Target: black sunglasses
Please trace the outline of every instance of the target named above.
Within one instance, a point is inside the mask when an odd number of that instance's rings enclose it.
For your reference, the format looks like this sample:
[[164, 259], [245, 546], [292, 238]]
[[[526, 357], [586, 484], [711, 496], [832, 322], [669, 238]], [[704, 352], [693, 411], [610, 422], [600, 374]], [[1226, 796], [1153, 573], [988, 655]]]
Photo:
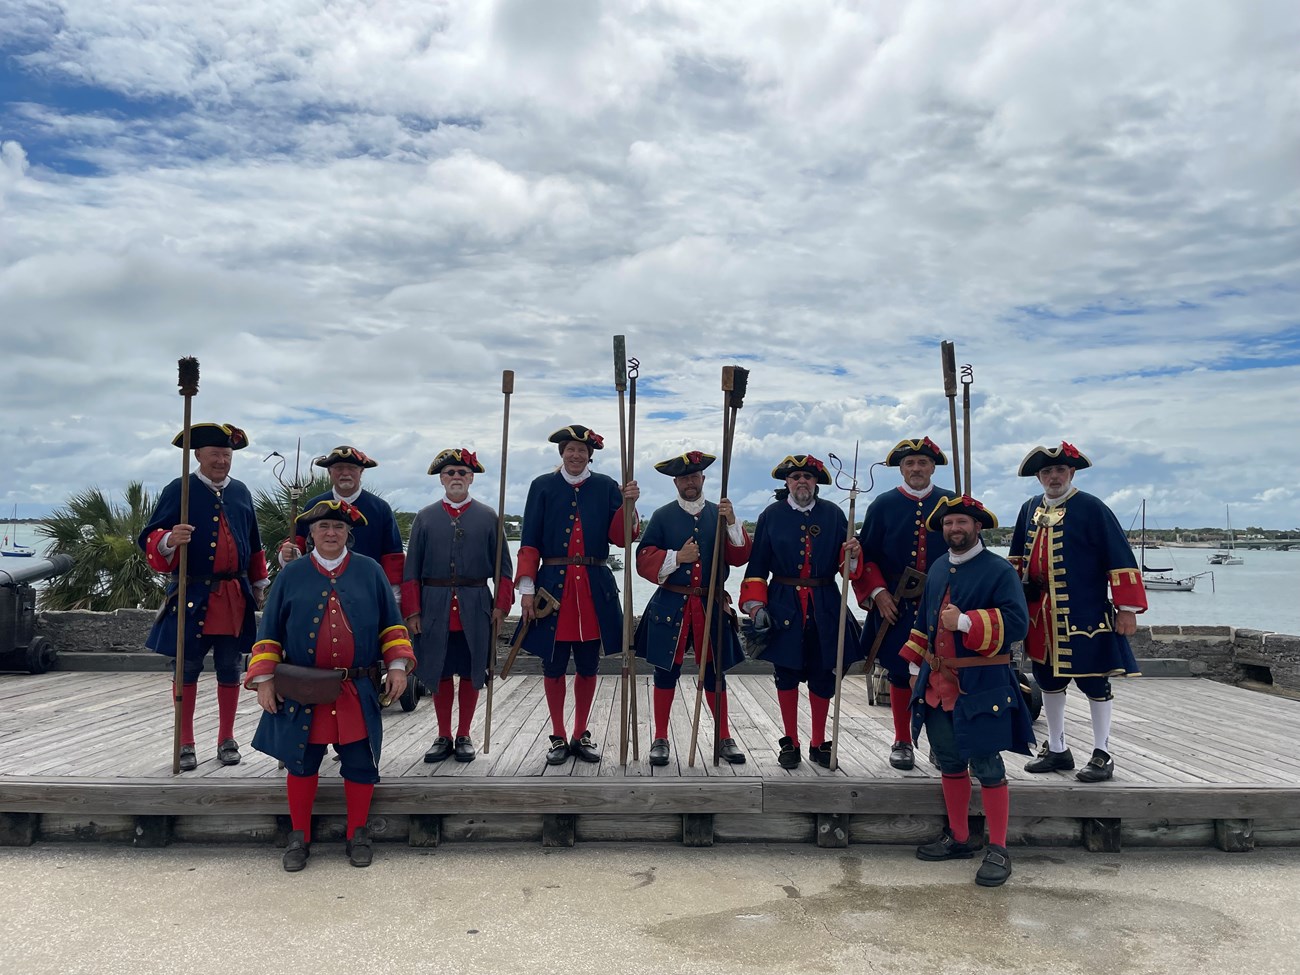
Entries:
[[815, 480], [817, 475], [805, 472], [794, 472], [786, 476], [790, 479], [799, 480]]

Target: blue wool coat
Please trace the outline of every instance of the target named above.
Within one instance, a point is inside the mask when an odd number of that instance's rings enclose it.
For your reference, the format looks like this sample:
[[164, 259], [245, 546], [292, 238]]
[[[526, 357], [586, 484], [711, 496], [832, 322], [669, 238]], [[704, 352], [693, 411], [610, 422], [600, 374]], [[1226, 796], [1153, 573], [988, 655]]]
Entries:
[[[707, 587], [718, 527], [718, 505], [708, 500], [698, 516], [691, 516], [674, 500], [655, 511], [638, 546], [638, 558], [642, 549], [679, 550], [687, 539], [693, 538], [699, 546], [702, 588]], [[663, 669], [673, 668], [684, 619], [687, 595], [668, 591], [660, 586], [652, 596], [643, 613], [636, 634], [636, 655]], [[744, 653], [732, 622], [734, 615], [722, 612], [716, 604], [713, 613], [710, 642], [710, 657], [720, 657], [724, 671], [744, 660]], [[678, 566], [663, 583], [679, 586], [691, 586], [693, 564]], [[730, 571], [724, 557], [719, 576], [719, 586], [725, 583]], [[723, 537], [724, 554], [727, 540]]]
[[[761, 513], [756, 526], [752, 555], [747, 567], [741, 595], [741, 607], [756, 593], [766, 593], [765, 604], [773, 624], [762, 658], [779, 667], [798, 669], [806, 667], [802, 645], [804, 621], [796, 586], [767, 580], [769, 576], [799, 577], [804, 562], [806, 545], [811, 545], [811, 576], [832, 579], [832, 583], [812, 588], [812, 615], [818, 636], [823, 671], [834, 670], [841, 600], [838, 571], [842, 546], [847, 538], [848, 527], [846, 515], [836, 504], [819, 498], [808, 513], [800, 512], [783, 499], [772, 503]], [[862, 658], [859, 623], [851, 612], [847, 613], [844, 650], [845, 667]]]
[[[926, 572], [948, 548], [941, 531], [928, 531], [925, 526], [926, 519], [941, 499], [953, 497], [953, 492], [934, 487], [920, 502], [896, 488], [874, 499], [867, 509], [859, 539], [868, 568], [866, 578], [855, 586], [869, 611], [862, 635], [864, 660], [882, 625], [888, 628], [878, 652], [877, 661], [893, 675], [906, 676], [907, 666], [898, 654], [909, 637], [915, 620], [918, 599], [900, 600], [898, 620], [888, 626], [870, 598], [871, 587], [882, 584], [892, 594], [905, 568], [917, 568], [918, 539], [925, 538], [926, 566], [919, 571]], [[879, 571], [871, 572], [871, 565]]]
[[[294, 560], [281, 570], [264, 608], [258, 635], [258, 653], [263, 649], [263, 640], [278, 645], [285, 663], [315, 667], [315, 652], [320, 615], [328, 601], [331, 588], [336, 592], [355, 641], [354, 667], [366, 667], [384, 662], [380, 633], [398, 626], [402, 642], [407, 636], [389, 583], [380, 566], [373, 560], [352, 552], [342, 573], [333, 582], [319, 571], [311, 557]], [[254, 748], [284, 762], [290, 774], [304, 775], [303, 756], [308, 742], [313, 708], [329, 705], [305, 705], [287, 698], [275, 714], [263, 712], [252, 743]], [[378, 767], [382, 742], [381, 712], [378, 692], [371, 680], [363, 679], [355, 682], [373, 756]]]
[[[209, 592], [221, 583], [210, 578], [218, 533], [219, 516], [224, 513], [238, 553], [239, 584], [246, 599], [245, 617], [239, 633], [240, 648], [244, 653], [252, 646], [256, 626], [254, 593], [247, 575], [251, 559], [263, 550], [251, 495], [244, 483], [233, 479], [218, 495], [194, 473], [190, 473], [188, 520], [194, 529], [188, 556], [186, 646], [195, 646], [202, 635], [202, 622], [206, 616]], [[178, 558], [168, 585], [165, 601], [146, 640], [146, 647], [168, 657], [176, 657], [177, 608], [176, 597], [179, 575]], [[168, 530], [180, 522], [181, 478], [176, 478], [164, 489], [148, 522], [137, 539], [137, 544], [145, 551], [150, 534], [159, 529]]]
[[[979, 650], [968, 648], [960, 631], [953, 634], [957, 657], [992, 656], [1010, 652], [1011, 643], [1024, 639], [1028, 629], [1028, 612], [1019, 578], [1007, 560], [985, 549], [966, 562], [953, 566], [945, 553], [932, 566], [916, 615], [916, 623], [902, 655], [918, 659], [920, 649], [933, 650], [939, 625], [939, 613], [946, 591], [950, 602], [969, 615], [980, 614], [981, 631], [985, 638]], [[1029, 755], [1035, 738], [1015, 671], [1010, 664], [964, 668], [957, 672], [961, 690], [953, 715], [956, 742], [963, 759], [1009, 750]], [[912, 700], [914, 741], [924, 723], [925, 695], [931, 669], [924, 661], [914, 687]]]

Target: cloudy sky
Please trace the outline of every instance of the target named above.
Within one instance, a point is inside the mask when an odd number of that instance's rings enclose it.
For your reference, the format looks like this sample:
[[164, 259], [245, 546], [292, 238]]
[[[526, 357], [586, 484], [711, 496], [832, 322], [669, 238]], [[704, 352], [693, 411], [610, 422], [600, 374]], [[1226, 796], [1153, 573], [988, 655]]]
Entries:
[[272, 484], [268, 451], [319, 453], [352, 442], [381, 460], [367, 480], [403, 509], [427, 504], [436, 485], [423, 471], [441, 447], [476, 447], [489, 468], [475, 489], [495, 504], [500, 459], [502, 370], [513, 369], [507, 510], [521, 511], [528, 481], [556, 462], [546, 434], [569, 421], [589, 424], [608, 439], [596, 467], [618, 476], [618, 400], [613, 387], [612, 334], [640, 361], [634, 454], [648, 512], [672, 490], [649, 464], [686, 448], [720, 449], [722, 365], [752, 369], [729, 493], [749, 518], [770, 498], [769, 468], [791, 451], [876, 461], [902, 436], [948, 438], [938, 342], [950, 338], [973, 369], [974, 490], [1008, 521], [1029, 490], [1013, 471], [1029, 446], [1070, 439], [1097, 463], [1076, 482], [1109, 501], [1127, 526], [1143, 497], [1160, 527], [1222, 524], [1290, 528], [1300, 524], [1300, 314], [1300, 7], [1293, 2], [786, 2], [534, 0], [272, 0], [199, 4], [169, 0], [6, 0], [0, 11], [0, 506], [37, 516], [91, 483], [115, 492], [133, 478], [157, 490], [179, 471], [176, 358], [194, 354], [202, 365], [194, 418], [237, 422], [252, 436], [234, 471], [255, 488]]

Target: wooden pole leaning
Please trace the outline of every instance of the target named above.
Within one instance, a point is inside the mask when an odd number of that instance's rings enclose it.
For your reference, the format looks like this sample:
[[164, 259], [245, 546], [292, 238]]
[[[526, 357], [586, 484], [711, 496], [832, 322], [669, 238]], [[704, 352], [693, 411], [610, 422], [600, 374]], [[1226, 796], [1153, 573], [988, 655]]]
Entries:
[[[834, 697], [831, 748], [829, 767], [833, 772], [838, 769], [839, 732], [844, 671], [844, 646], [850, 590], [850, 559], [846, 550], [842, 555], [841, 574], [841, 595], [836, 648], [835, 690]], [[849, 493], [848, 523], [845, 545], [854, 537], [856, 516], [856, 498], [858, 493], [857, 470], [857, 450], [855, 446], [854, 470]]]
[[[187, 598], [188, 543], [177, 544], [178, 575], [176, 595], [177, 619], [176, 652], [173, 688], [174, 708], [172, 775], [180, 774], [180, 763], [186, 631], [188, 619]], [[182, 438], [182, 471], [179, 524], [188, 524], [189, 513], [191, 432], [192, 427], [191, 406], [193, 397], [197, 395], [199, 379], [199, 362], [194, 356], [178, 359], [178, 388], [184, 400]]]
[[501, 388], [503, 395], [503, 409], [502, 438], [497, 517], [497, 532], [493, 584], [494, 601], [488, 660], [487, 688], [484, 733], [484, 755], [490, 755], [493, 706], [493, 688], [496, 674], [500, 623], [496, 610], [500, 600], [501, 572], [505, 542], [505, 504], [510, 398], [513, 392], [514, 374], [512, 370], [503, 370]]
[[[620, 765], [626, 766], [628, 758], [630, 703], [631, 690], [628, 658], [632, 642], [630, 585], [625, 585], [623, 595], [623, 640], [620, 680]], [[620, 446], [620, 459], [622, 484], [627, 485], [629, 472], [626, 407], [627, 369], [625, 335], [615, 335], [613, 339], [614, 374], [619, 406]], [[631, 535], [631, 513], [624, 500], [622, 510], [625, 547]], [[626, 547], [624, 557], [625, 571], [628, 566], [631, 553]]]
[[[630, 692], [628, 723], [632, 757], [634, 761], [639, 761], [639, 728], [636, 655], [635, 650], [635, 629], [631, 623], [632, 591], [634, 552], [632, 546], [632, 537], [637, 528], [632, 519], [633, 512], [624, 503], [624, 613], [626, 638], [625, 643], [628, 665]], [[635, 480], [636, 388], [640, 362], [634, 357], [628, 360], [628, 416], [627, 471], [625, 482]]]
[[945, 395], [948, 399], [949, 407], [952, 453], [952, 462], [956, 493], [961, 494], [963, 490], [956, 409], [957, 372], [955, 362], [955, 347], [951, 341], [942, 341], [941, 346], [941, 357]]

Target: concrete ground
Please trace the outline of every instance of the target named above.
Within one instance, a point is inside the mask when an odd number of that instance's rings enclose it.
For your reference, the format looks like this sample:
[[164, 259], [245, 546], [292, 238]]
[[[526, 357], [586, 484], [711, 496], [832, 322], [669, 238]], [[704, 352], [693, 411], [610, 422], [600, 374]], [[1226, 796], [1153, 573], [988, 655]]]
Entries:
[[305, 872], [286, 875], [274, 848], [183, 846], [161, 850], [50, 844], [0, 851], [6, 917], [0, 942], [0, 969], [5, 975], [151, 973], [386, 973], [564, 973], [765, 973], [769, 972], [1052, 973], [1267, 975], [1300, 971], [1300, 849], [1275, 849], [1235, 855], [1206, 850], [1130, 850], [1117, 855], [1013, 847], [1014, 877], [1000, 890], [983, 890], [972, 883], [978, 861], [921, 864], [907, 848], [859, 846], [840, 852], [805, 846], [724, 846], [694, 850], [665, 845], [593, 845], [548, 852], [530, 845], [472, 844], [426, 850], [380, 845], [371, 869], [350, 868], [339, 843], [319, 843]]

